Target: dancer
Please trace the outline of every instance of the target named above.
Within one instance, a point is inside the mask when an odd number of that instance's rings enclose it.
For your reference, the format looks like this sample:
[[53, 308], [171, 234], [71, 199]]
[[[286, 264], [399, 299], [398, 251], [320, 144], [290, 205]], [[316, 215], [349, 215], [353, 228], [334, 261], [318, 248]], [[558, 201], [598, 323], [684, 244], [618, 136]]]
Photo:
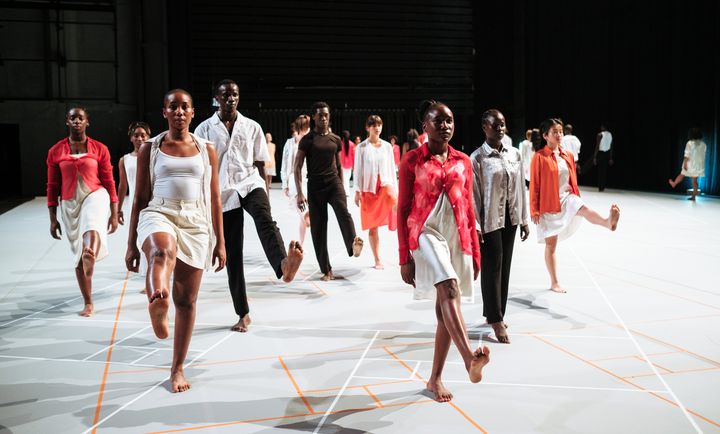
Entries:
[[356, 146], [360, 142], [353, 142], [350, 138], [350, 132], [347, 130], [343, 130], [340, 135], [342, 148], [340, 154], [340, 160], [343, 176], [343, 187], [347, 197], [350, 193], [350, 180], [355, 159]]
[[243, 264], [244, 216], [245, 210], [253, 218], [257, 232], [267, 258], [277, 277], [286, 282], [292, 281], [302, 261], [303, 253], [300, 243], [291, 240], [286, 253], [281, 234], [271, 215], [264, 172], [264, 162], [269, 160], [264, 134], [258, 123], [245, 117], [236, 110], [239, 100], [239, 88], [233, 80], [221, 80], [215, 88], [215, 98], [219, 105], [218, 111], [199, 125], [195, 131], [196, 135], [213, 143], [216, 147], [220, 166], [218, 175], [223, 209], [224, 235], [226, 240], [228, 265], [227, 270], [229, 285], [235, 311], [239, 318], [230, 330], [246, 333], [251, 322], [247, 297]]
[[685, 147], [684, 156], [681, 173], [674, 179], [669, 179], [668, 181], [671, 187], [675, 188], [686, 176], [691, 178], [693, 189], [689, 200], [695, 201], [698, 194], [698, 177], [705, 177], [705, 163], [706, 145], [702, 139], [703, 135], [699, 128], [690, 128], [688, 135], [688, 141]]
[[265, 170], [266, 192], [269, 198], [269, 192], [270, 186], [272, 182], [273, 177], [277, 175], [276, 168], [275, 154], [276, 150], [276, 145], [272, 141], [272, 137], [271, 133], [265, 133], [265, 136], [268, 153], [268, 158], [267, 162], [264, 166]]
[[[47, 161], [47, 200], [50, 222], [50, 233], [53, 238], [60, 239], [64, 229], [72, 251], [76, 278], [84, 300], [84, 308], [79, 312], [79, 316], [88, 317], [93, 314], [92, 283], [95, 263], [108, 255], [107, 234], [115, 232], [118, 224], [118, 202], [109, 151], [105, 145], [87, 136], [85, 131], [89, 125], [88, 111], [81, 107], [73, 107], [67, 112], [65, 121], [70, 135], [56, 143], [48, 152]], [[62, 229], [57, 219], [57, 209], [60, 205]]]
[[576, 168], [580, 168], [577, 165], [581, 148], [581, 143], [579, 139], [573, 134], [573, 126], [570, 124], [566, 124], [564, 127], [564, 135], [561, 143], [561, 147], [566, 150], [571, 152], [573, 155]]
[[434, 101], [422, 101], [419, 112], [429, 142], [410, 152], [402, 159], [400, 170], [398, 218], [399, 261], [403, 281], [415, 287], [415, 298], [436, 298], [435, 311], [438, 322], [436, 333], [432, 373], [426, 388], [434, 394], [436, 402], [446, 402], [452, 400], [452, 394], [444, 385], [441, 378], [451, 341], [455, 344], [462, 357], [471, 382], [476, 383], [482, 380], [482, 368], [490, 361], [490, 351], [486, 346], [472, 350], [460, 307], [460, 295], [471, 295], [473, 282], [480, 270], [480, 253], [475, 228], [476, 224], [473, 203], [473, 173], [469, 157], [449, 146], [454, 130], [453, 112], [444, 104]]
[[394, 160], [396, 168], [396, 171], [399, 167], [399, 166], [401, 158], [401, 149], [397, 142], [398, 140], [397, 136], [393, 135], [390, 135], [388, 139], [388, 140], [392, 147]]
[[[306, 231], [310, 225], [309, 212], [299, 210], [296, 199], [297, 191], [294, 179], [294, 163], [300, 139], [309, 132], [309, 124], [310, 118], [306, 115], [300, 115], [291, 125], [292, 137], [287, 140], [284, 146], [281, 170], [282, 189], [284, 193], [290, 200], [289, 204], [292, 210], [298, 213], [299, 217], [299, 243], [304, 246]], [[307, 178], [307, 169], [304, 163], [302, 170], [303, 179]], [[304, 183], [304, 189], [306, 189], [306, 184]]]
[[613, 165], [614, 163], [612, 155], [613, 151], [612, 147], [613, 139], [612, 135], [605, 125], [601, 125], [596, 140], [596, 145], [592, 161], [598, 168], [598, 191], [602, 193], [605, 189], [607, 181], [607, 173], [608, 167]]
[[383, 125], [382, 119], [376, 115], [371, 115], [366, 121], [367, 139], [359, 144], [356, 150], [356, 157], [354, 165], [355, 204], [361, 208], [361, 224], [362, 230], [369, 230], [368, 236], [375, 263], [374, 269], [385, 269], [379, 254], [379, 240], [378, 227], [387, 225], [389, 230], [394, 231], [397, 227], [396, 207], [397, 203], [397, 186], [396, 169], [393, 146], [380, 138]]
[[483, 302], [483, 314], [493, 329], [497, 340], [502, 343], [510, 343], [504, 320], [508, 295], [510, 274], [515, 236], [519, 224], [522, 242], [529, 236], [527, 203], [523, 181], [523, 164], [520, 151], [501, 142], [505, 131], [505, 117], [499, 110], [492, 109], [484, 112], [482, 116], [482, 126], [486, 139], [485, 143], [470, 156], [474, 172], [474, 193], [475, 215], [480, 228], [481, 283]]
[[[333, 209], [339, 225], [348, 255], [358, 257], [363, 247], [363, 240], [356, 235], [353, 219], [347, 209], [345, 192], [343, 188], [343, 175], [340, 162], [341, 138], [330, 131], [330, 106], [323, 102], [316, 102], [312, 107], [312, 116], [315, 128], [300, 140], [294, 166], [294, 176], [297, 192], [297, 207], [304, 212], [307, 206], [310, 214], [311, 234], [316, 255], [322, 275], [321, 280], [326, 281], [335, 279], [329, 259], [327, 247], [327, 225], [328, 219], [327, 208], [329, 204]], [[307, 158], [307, 185], [308, 199], [304, 195], [302, 187], [302, 168]]]
[[184, 375], [183, 366], [192, 335], [196, 314], [195, 307], [204, 270], [217, 263], [216, 272], [223, 268], [226, 260], [221, 206], [217, 172], [217, 155], [213, 145], [189, 132], [189, 125], [195, 114], [191, 95], [182, 89], [174, 89], [165, 94], [163, 116], [168, 121], [168, 131], [162, 133], [140, 148], [137, 169], [137, 189], [132, 211], [127, 250], [125, 259], [128, 270], [137, 272], [141, 249], [150, 265], [146, 280], [149, 312], [154, 333], [160, 340], [169, 337], [169, 327], [167, 313], [171, 291], [175, 312], [173, 354], [170, 379], [172, 392], [185, 392], [191, 387]]
[[619, 207], [615, 204], [611, 205], [608, 218], [603, 218], [597, 212], [585, 205], [580, 197], [573, 155], [560, 146], [563, 135], [563, 121], [554, 117], [543, 122], [540, 128], [543, 139], [533, 158], [531, 165], [530, 196], [531, 220], [537, 225], [538, 243], [545, 243], [545, 261], [551, 280], [551, 290], [560, 293], [566, 292], [559, 283], [557, 273], [556, 247], [558, 242], [571, 236], [578, 228], [582, 217], [593, 224], [603, 226], [615, 232], [620, 215]]
[[408, 151], [419, 148], [421, 144], [418, 140], [419, 136], [417, 130], [411, 127], [406, 134], [407, 142], [403, 143], [402, 155], [403, 157]]
[[[522, 161], [523, 174], [525, 182], [525, 186], [528, 187], [530, 178], [530, 163], [532, 159], [534, 152], [534, 148], [532, 140], [533, 129], [527, 129], [525, 135], [525, 139], [519, 145], [519, 150], [521, 155]], [[539, 131], [538, 136], [539, 138]]]

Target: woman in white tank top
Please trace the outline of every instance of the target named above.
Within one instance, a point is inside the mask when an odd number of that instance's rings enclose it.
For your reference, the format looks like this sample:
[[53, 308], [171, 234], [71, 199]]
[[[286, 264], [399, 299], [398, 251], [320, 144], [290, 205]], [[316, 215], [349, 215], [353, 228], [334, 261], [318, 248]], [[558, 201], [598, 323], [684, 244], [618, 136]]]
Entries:
[[[224, 268], [226, 259], [217, 168], [218, 162], [216, 151], [212, 144], [190, 133], [189, 128], [194, 112], [191, 96], [185, 90], [177, 89], [165, 94], [163, 115], [167, 120], [169, 129], [143, 145], [138, 152], [137, 186], [130, 225], [126, 261], [128, 270], [137, 272], [141, 249], [149, 263], [146, 281], [149, 304], [148, 308], [154, 332], [159, 339], [166, 339], [169, 334], [168, 311], [171, 292], [175, 308], [173, 361], [171, 367], [171, 388], [173, 392], [185, 392], [191, 387], [183, 374], [183, 365], [189, 346], [195, 319], [195, 307], [204, 269], [210, 269], [217, 260], [216, 272]], [[172, 288], [169, 279], [174, 274]]]

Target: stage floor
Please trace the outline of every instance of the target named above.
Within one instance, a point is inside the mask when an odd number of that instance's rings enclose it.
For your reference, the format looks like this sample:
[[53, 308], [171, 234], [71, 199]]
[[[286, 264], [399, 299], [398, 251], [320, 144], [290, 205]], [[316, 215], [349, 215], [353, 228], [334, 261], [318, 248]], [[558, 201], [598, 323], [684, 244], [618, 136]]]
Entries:
[[[396, 234], [381, 229], [381, 249], [387, 269], [374, 270], [368, 242], [360, 258], [347, 258], [332, 211], [329, 228], [331, 262], [342, 280], [321, 282], [308, 230], [305, 260], [296, 281], [286, 285], [275, 279], [260, 246], [252, 220], [246, 217], [245, 264], [253, 324], [246, 335], [228, 331], [236, 320], [227, 288], [225, 271], [205, 274], [197, 308], [197, 320], [185, 371], [193, 386], [187, 393], [171, 394], [167, 380], [173, 340], [158, 341], [151, 331], [142, 279], [125, 271], [126, 226], [109, 238], [111, 256], [97, 264], [94, 285], [96, 314], [90, 319], [77, 317], [82, 305], [67, 241], [50, 238], [45, 198], [34, 199], [0, 216], [0, 433], [156, 432], [255, 433], [265, 432], [348, 433], [720, 433], [720, 228], [720, 200], [703, 198], [693, 204], [681, 196], [618, 191], [595, 192], [585, 187], [582, 198], [603, 215], [615, 201], [623, 213], [616, 233], [583, 222], [579, 232], [558, 246], [559, 274], [568, 294], [551, 293], [541, 245], [537, 241], [532, 223], [529, 241], [516, 243], [507, 316], [511, 345], [498, 344], [484, 320], [478, 280], [474, 303], [464, 302], [463, 311], [475, 346], [480, 340], [493, 350], [481, 384], [470, 384], [456, 349], [451, 348], [444, 380], [456, 396], [451, 404], [434, 403], [423, 387], [430, 374], [435, 324], [433, 303], [412, 300], [412, 289], [399, 278]], [[297, 217], [276, 185], [270, 194], [274, 213], [286, 242], [297, 237]], [[359, 229], [359, 211], [352, 202], [349, 206]]]

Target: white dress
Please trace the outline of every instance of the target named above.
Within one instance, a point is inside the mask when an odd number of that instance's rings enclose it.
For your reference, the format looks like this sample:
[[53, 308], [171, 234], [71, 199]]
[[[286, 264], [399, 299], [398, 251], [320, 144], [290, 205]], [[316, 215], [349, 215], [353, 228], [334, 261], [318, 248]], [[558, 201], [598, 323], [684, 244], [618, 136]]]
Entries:
[[123, 161], [126, 173], [129, 190], [128, 196], [130, 199], [130, 208], [132, 208], [132, 204], [134, 199], [135, 187], [136, 183], [137, 163], [137, 155], [133, 155], [129, 153], [123, 157]]
[[414, 299], [418, 300], [425, 299], [435, 300], [437, 291], [434, 285], [449, 279], [456, 279], [462, 296], [473, 298], [473, 260], [472, 255], [465, 254], [462, 249], [457, 225], [451, 203], [445, 192], [438, 199], [432, 211], [428, 217], [419, 236], [417, 249], [412, 252], [415, 263], [415, 282]]
[[[70, 244], [74, 262], [74, 267], [78, 265], [81, 259], [83, 247], [83, 234], [91, 230], [95, 231], [99, 234], [100, 242], [100, 249], [95, 256], [95, 260], [99, 261], [108, 255], [107, 240], [107, 230], [110, 213], [110, 198], [106, 189], [102, 187], [93, 192], [87, 187], [82, 177], [78, 173], [77, 184], [73, 198], [68, 200], [62, 200], [60, 203], [61, 219], [64, 232]], [[88, 154], [70, 154], [74, 158], [82, 158]]]
[[545, 243], [545, 238], [557, 235], [559, 241], [566, 239], [576, 232], [582, 220], [581, 216], [577, 216], [577, 212], [585, 205], [580, 197], [570, 192], [570, 174], [569, 169], [565, 160], [559, 156], [559, 151], [554, 151], [555, 157], [558, 163], [559, 191], [561, 207], [560, 213], [544, 213], [540, 215], [540, 220], [537, 226], [538, 243]]
[[705, 164], [706, 144], [701, 140], [689, 140], [686, 145], [683, 157], [688, 158], [688, 166], [687, 171], [683, 166], [681, 173], [686, 176], [691, 177], [705, 177]]

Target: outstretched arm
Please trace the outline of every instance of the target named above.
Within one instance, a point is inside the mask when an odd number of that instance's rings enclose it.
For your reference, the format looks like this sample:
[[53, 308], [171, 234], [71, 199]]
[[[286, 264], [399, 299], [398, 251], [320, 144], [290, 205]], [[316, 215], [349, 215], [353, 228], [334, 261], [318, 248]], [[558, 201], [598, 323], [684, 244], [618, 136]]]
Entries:
[[226, 256], [223, 225], [222, 210], [222, 204], [220, 194], [218, 176], [218, 160], [216, 151], [214, 147], [211, 143], [207, 143], [207, 148], [212, 172], [211, 181], [211, 210], [213, 230], [216, 238], [216, 244], [214, 248], [212, 258], [213, 264], [217, 262], [217, 266], [215, 272], [222, 270], [225, 266], [226, 260]]

